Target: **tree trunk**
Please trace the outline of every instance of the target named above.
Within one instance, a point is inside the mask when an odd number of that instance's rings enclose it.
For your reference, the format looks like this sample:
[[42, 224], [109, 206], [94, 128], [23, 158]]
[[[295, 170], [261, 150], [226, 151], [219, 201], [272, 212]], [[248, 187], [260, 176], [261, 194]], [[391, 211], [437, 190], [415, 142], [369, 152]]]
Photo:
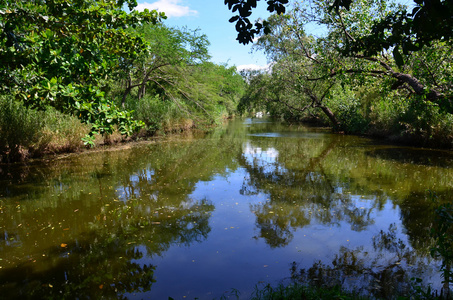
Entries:
[[130, 74], [128, 78], [126, 81], [126, 87], [122, 98], [121, 105], [124, 110], [125, 107], [125, 101], [132, 88], [132, 80], [130, 76]]
[[325, 106], [319, 106], [332, 123], [336, 129], [337, 128], [340, 126], [340, 123], [333, 112], [327, 107]]
[[138, 98], [139, 100], [143, 98], [145, 94], [146, 90], [146, 81], [145, 81], [141, 84], [143, 85], [140, 85], [138, 92]]

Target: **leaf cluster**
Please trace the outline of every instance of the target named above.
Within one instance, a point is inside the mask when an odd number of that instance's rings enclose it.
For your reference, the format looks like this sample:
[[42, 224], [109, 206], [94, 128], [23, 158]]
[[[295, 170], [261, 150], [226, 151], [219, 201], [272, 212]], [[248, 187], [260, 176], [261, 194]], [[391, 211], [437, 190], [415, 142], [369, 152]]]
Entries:
[[[246, 44], [252, 42], [254, 37], [261, 32], [263, 28], [265, 33], [268, 33], [268, 29], [266, 29], [266, 23], [257, 22], [253, 25], [248, 18], [252, 15], [252, 10], [257, 7], [257, 2], [261, 0], [226, 0], [224, 2], [233, 13], [237, 12], [237, 14], [228, 20], [231, 23], [236, 23], [235, 27], [238, 34], [237, 39], [239, 43]], [[286, 10], [285, 6], [290, 1], [286, 0], [270, 0], [266, 2], [268, 6], [267, 10], [272, 13], [283, 14]]]
[[[358, 53], [363, 53], [368, 56], [376, 55], [384, 50], [391, 50], [398, 66], [402, 66], [404, 62], [404, 56], [411, 52], [419, 51], [425, 46], [429, 46], [434, 41], [450, 41], [453, 36], [453, 2], [449, 0], [414, 0], [416, 6], [409, 12], [403, 7], [382, 19], [373, 21], [371, 32], [345, 45], [343, 50], [345, 54]], [[257, 22], [254, 27], [249, 19], [259, 0], [225, 0], [225, 3], [232, 12], [238, 12], [238, 14], [229, 19], [231, 23], [236, 23], [237, 39], [241, 44], [247, 44], [253, 41], [254, 37], [264, 29], [264, 34], [269, 34], [270, 30], [267, 22]], [[335, 0], [331, 5], [327, 4], [329, 11], [339, 13], [341, 9], [350, 10], [352, 6], [361, 0]], [[285, 14], [287, 1], [269, 0], [268, 5], [268, 11], [280, 14]]]
[[139, 54], [147, 51], [147, 45], [143, 38], [126, 30], [130, 27], [135, 27], [145, 23], [155, 23], [165, 16], [154, 11], [133, 12], [127, 13], [121, 8], [125, 3], [131, 9], [136, 5], [136, 1], [115, 0], [72, 0], [68, 1], [54, 0], [52, 1], [22, 1], [0, 4], [0, 59], [2, 63], [0, 70], [1, 93], [15, 95], [18, 100], [24, 101], [27, 105], [41, 109], [51, 106], [62, 112], [75, 115], [83, 122], [92, 124], [92, 133], [111, 133], [117, 126], [123, 134], [129, 134], [141, 123], [131, 120], [129, 112], [122, 111], [108, 98], [103, 90], [106, 80], [117, 74], [123, 61], [136, 59]]
[[[238, 42], [245, 45], [253, 42], [254, 37], [263, 30], [265, 34], [269, 34], [270, 30], [266, 21], [262, 22], [257, 22], [253, 25], [250, 21], [249, 17], [252, 15], [252, 10], [256, 8], [258, 0], [225, 0], [224, 4], [228, 6], [228, 9], [235, 13], [237, 10], [237, 14], [229, 19], [229, 23], [236, 23], [235, 28], [238, 33], [237, 38]], [[285, 14], [286, 10], [285, 6], [289, 4], [289, 0], [267, 0], [267, 10], [272, 13], [281, 14]], [[352, 0], [335, 0], [330, 7], [331, 11], [333, 9], [338, 10], [341, 6], [349, 10]]]
[[404, 8], [389, 15], [385, 18], [373, 24], [372, 30], [369, 35], [362, 37], [350, 45], [345, 51], [354, 53], [359, 52], [363, 52], [367, 55], [374, 55], [384, 50], [392, 49], [397, 64], [401, 67], [404, 63], [403, 55], [407, 55], [411, 52], [415, 52], [420, 50], [425, 46], [429, 46], [435, 41], [450, 41], [453, 37], [453, 2], [446, 0], [414, 0], [416, 5], [410, 12]]

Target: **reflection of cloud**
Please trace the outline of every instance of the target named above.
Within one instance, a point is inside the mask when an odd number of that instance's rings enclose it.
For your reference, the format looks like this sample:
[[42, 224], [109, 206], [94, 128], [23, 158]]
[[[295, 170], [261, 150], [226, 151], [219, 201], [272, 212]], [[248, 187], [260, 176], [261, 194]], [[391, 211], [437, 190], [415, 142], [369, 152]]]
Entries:
[[264, 151], [261, 147], [257, 147], [253, 146], [249, 143], [247, 143], [243, 151], [244, 154], [248, 154], [254, 156], [254, 155], [261, 156], [265, 155], [263, 156], [270, 158], [276, 158], [280, 155], [279, 154], [278, 150], [272, 147], [265, 150]]
[[191, 10], [188, 6], [184, 6], [180, 4], [181, 0], [160, 0], [155, 2], [151, 3], [146, 2], [138, 4], [135, 9], [139, 11], [143, 11], [145, 9], [153, 10], [157, 10], [160, 12], [164, 12], [167, 17], [174, 17], [191, 16], [199, 14], [196, 10]]
[[247, 163], [254, 167], [264, 168], [263, 172], [276, 172], [280, 173], [285, 172], [284, 168], [278, 164], [278, 160], [279, 154], [278, 150], [272, 147], [265, 149], [260, 147], [256, 147], [252, 145], [248, 142], [243, 146], [243, 150], [244, 158], [246, 159]]

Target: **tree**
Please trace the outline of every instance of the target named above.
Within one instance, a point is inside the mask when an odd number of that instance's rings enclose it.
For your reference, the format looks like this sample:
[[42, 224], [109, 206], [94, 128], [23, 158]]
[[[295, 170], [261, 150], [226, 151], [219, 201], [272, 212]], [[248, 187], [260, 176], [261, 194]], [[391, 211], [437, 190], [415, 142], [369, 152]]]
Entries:
[[414, 0], [415, 6], [410, 13], [404, 7], [373, 24], [371, 32], [355, 41], [345, 50], [351, 52], [357, 52], [362, 51], [367, 55], [374, 55], [384, 50], [393, 50], [397, 64], [401, 66], [404, 61], [401, 52], [405, 55], [414, 52], [422, 50], [424, 46], [428, 46], [437, 41], [445, 42], [450, 41], [453, 37], [453, 2], [448, 0]]
[[[357, 43], [363, 38], [371, 36], [375, 29], [375, 25], [401, 11], [401, 6], [396, 6], [380, 1], [371, 1], [355, 0], [349, 10], [343, 9], [333, 11], [321, 2], [314, 1], [316, 14], [321, 15], [317, 21], [314, 17], [308, 17], [328, 26], [328, 33], [324, 42], [324, 48], [330, 48], [335, 50], [337, 56], [336, 63], [332, 60], [333, 64], [329, 66], [329, 74], [324, 74], [325, 78], [331, 78], [350, 74], [356, 76], [361, 75], [384, 78], [390, 78], [394, 88], [405, 88], [411, 95], [416, 95], [421, 98], [413, 101], [428, 101], [448, 112], [453, 113], [452, 93], [449, 82], [424, 80], [420, 72], [414, 73], [411, 69], [412, 62], [417, 56], [416, 52], [405, 55], [406, 63], [402, 64], [402, 59], [397, 46], [391, 51], [383, 49], [376, 53], [365, 50], [358, 52], [347, 52], [349, 45]], [[428, 45], [416, 51], [422, 53], [428, 50]], [[448, 44], [442, 43], [443, 49], [452, 49]], [[440, 46], [439, 42], [434, 41], [430, 43]], [[340, 62], [350, 62], [349, 66]]]
[[170, 28], [160, 23], [155, 25], [144, 25], [134, 30], [145, 39], [150, 45], [150, 53], [145, 53], [131, 63], [130, 67], [126, 69], [125, 75], [126, 81], [126, 87], [123, 94], [122, 104], [124, 108], [125, 99], [131, 90], [138, 87], [138, 99], [141, 99], [145, 94], [147, 82], [151, 82], [163, 90], [166, 90], [165, 85], [174, 85], [172, 78], [172, 70], [182, 67], [191, 66], [201, 63], [209, 59], [208, 50], [209, 42], [206, 35], [199, 34], [198, 30], [191, 31], [185, 28], [181, 29]]
[[[230, 18], [229, 22], [236, 22], [236, 30], [238, 34], [237, 40], [244, 45], [252, 42], [255, 35], [260, 33], [260, 31], [264, 28], [266, 33], [270, 32], [263, 25], [262, 23], [256, 22], [253, 26], [249, 19], [252, 13], [252, 9], [256, 8], [258, 0], [225, 0], [225, 4], [228, 5], [228, 9], [233, 11], [233, 13], [237, 11], [239, 13], [231, 18]], [[278, 15], [285, 12], [285, 6], [283, 6], [289, 2], [288, 0], [271, 0], [267, 1], [268, 7], [267, 9], [271, 12], [275, 11]]]
[[[293, 95], [306, 95], [289, 106], [283, 97], [274, 98], [274, 102], [281, 102], [280, 107], [286, 106], [291, 110], [315, 107], [328, 108], [334, 114], [326, 113], [332, 124], [338, 126], [336, 119], [341, 123], [355, 118], [360, 125], [366, 121], [357, 111], [357, 102], [341, 96], [341, 93], [357, 92], [362, 89], [379, 86], [388, 94], [393, 90], [398, 91], [400, 100], [409, 99], [406, 111], [423, 119], [423, 115], [442, 112], [453, 113], [451, 79], [452, 49], [450, 43], [433, 41], [430, 46], [425, 46], [421, 49], [405, 56], [405, 64], [401, 66], [397, 64], [398, 59], [393, 51], [383, 51], [375, 55], [367, 55], [363, 53], [345, 52], [346, 47], [372, 32], [375, 24], [400, 10], [399, 6], [389, 5], [384, 1], [375, 1], [355, 0], [349, 8], [334, 10], [323, 1], [311, 1], [311, 6], [295, 5], [294, 9], [281, 16], [272, 15], [266, 22], [271, 33], [260, 37], [254, 47], [267, 53], [270, 60], [275, 62], [272, 77], [276, 78], [274, 85], [287, 86], [286, 90], [281, 88], [278, 92]], [[324, 26], [325, 32], [320, 36], [316, 37], [308, 34], [306, 28], [311, 23]], [[312, 98], [312, 104], [306, 101]], [[330, 101], [319, 101], [324, 98]], [[426, 126], [420, 123], [416, 126]]]
[[189, 122], [190, 126], [216, 122], [220, 119], [234, 114], [239, 99], [244, 87], [244, 82], [242, 78], [237, 72], [235, 67], [228, 67], [224, 65], [217, 65], [209, 61], [208, 49], [209, 43], [206, 36], [197, 30], [190, 30], [186, 28], [173, 28], [160, 24], [153, 25], [149, 24], [133, 29], [136, 33], [142, 36], [150, 46], [150, 52], [142, 55], [124, 65], [122, 78], [114, 89], [114, 94], [120, 98], [121, 106], [135, 111], [137, 118], [143, 120], [147, 130], [152, 131], [161, 128], [164, 122], [168, 124]]
[[[325, 115], [333, 126], [339, 128], [340, 122], [330, 108], [323, 103], [324, 99], [328, 96], [332, 88], [338, 83], [334, 80], [312, 80], [318, 76], [322, 76], [326, 70], [326, 64], [321, 62], [322, 59], [332, 59], [333, 53], [333, 49], [326, 47], [320, 47], [316, 48], [318, 41], [311, 36], [306, 35], [302, 26], [297, 19], [297, 9], [284, 16], [271, 16], [268, 20], [268, 25], [272, 33], [263, 36], [256, 42], [255, 49], [263, 50], [268, 56], [270, 60], [275, 62], [272, 68], [272, 78], [274, 78], [274, 82], [271, 86], [277, 86], [275, 95], [278, 95], [273, 101], [282, 105], [288, 110], [297, 114], [301, 114], [314, 108], [319, 108]], [[320, 56], [314, 59], [314, 55]], [[316, 54], [312, 51], [318, 51]]]
[[[450, 41], [453, 37], [453, 2], [449, 0], [414, 0], [415, 6], [411, 12], [402, 7], [385, 18], [374, 23], [372, 32], [353, 43], [349, 44], [346, 50], [354, 52], [361, 51], [365, 51], [369, 55], [378, 54], [381, 50], [395, 48], [395, 53], [399, 53], [400, 49], [406, 54], [411, 51], [417, 51], [421, 49], [426, 45], [430, 45], [434, 41]], [[247, 44], [253, 41], [254, 36], [260, 33], [263, 28], [265, 33], [269, 33], [266, 22], [262, 23], [258, 22], [253, 26], [248, 18], [252, 15], [252, 10], [256, 8], [258, 0], [225, 0], [225, 3], [232, 12], [238, 12], [238, 14], [229, 19], [230, 22], [236, 22], [237, 39], [240, 43]], [[342, 8], [349, 10], [352, 4], [359, 1], [351, 0], [333, 0], [332, 2], [328, 2], [329, 10], [338, 12]], [[285, 5], [289, 2], [285, 0], [269, 0], [267, 2], [269, 11], [279, 14], [285, 13]], [[397, 61], [401, 62], [402, 58]]]
[[[107, 78], [114, 78], [119, 72], [126, 61], [132, 60], [148, 50], [147, 45], [143, 38], [127, 30], [128, 27], [135, 27], [144, 23], [156, 23], [165, 16], [154, 11], [137, 12], [133, 10], [137, 3], [133, 0], [53, 0], [49, 1], [35, 0], [27, 1], [1, 2], [0, 7], [0, 78], [2, 94], [12, 94], [29, 106], [41, 109], [51, 106], [62, 112], [77, 116], [81, 121], [92, 125], [91, 133], [110, 133], [117, 127], [122, 134], [130, 134], [135, 128], [142, 126], [140, 122], [132, 120], [130, 112], [120, 110], [105, 94], [103, 88]], [[127, 14], [122, 8], [126, 3], [131, 11]]]

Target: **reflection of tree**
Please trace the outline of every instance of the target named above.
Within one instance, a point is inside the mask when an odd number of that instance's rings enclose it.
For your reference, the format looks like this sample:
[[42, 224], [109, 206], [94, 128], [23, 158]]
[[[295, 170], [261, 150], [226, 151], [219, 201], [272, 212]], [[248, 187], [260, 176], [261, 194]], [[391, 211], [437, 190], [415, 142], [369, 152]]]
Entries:
[[[406, 229], [411, 245], [419, 251], [429, 252], [433, 244], [433, 240], [429, 233], [434, 229], [434, 222], [436, 218], [435, 209], [436, 204], [426, 191], [422, 193], [412, 193], [407, 197], [400, 201], [401, 213], [401, 220]], [[451, 199], [453, 199], [453, 190], [451, 189], [436, 191], [436, 200], [440, 203], [451, 203]], [[414, 220], [418, 220], [415, 223]]]
[[0, 292], [5, 299], [36, 298], [44, 299], [53, 298], [62, 299], [66, 298], [89, 299], [112, 298], [121, 298], [122, 294], [129, 292], [150, 290], [153, 280], [154, 267], [150, 265], [141, 265], [132, 261], [142, 258], [143, 254], [126, 240], [120, 239], [107, 239], [92, 232], [84, 240], [80, 239], [69, 245], [57, 246], [48, 250], [45, 258], [40, 259], [36, 257], [15, 267], [9, 268], [0, 272]]
[[[264, 161], [256, 157], [248, 157], [244, 154], [238, 159], [242, 166], [246, 168], [248, 175], [243, 182], [240, 192], [245, 195], [263, 193], [269, 196], [269, 202], [252, 205], [251, 209], [257, 217], [256, 222], [260, 237], [264, 238], [271, 247], [279, 247], [287, 245], [293, 238], [293, 231], [314, 222], [325, 224], [335, 225], [342, 221], [351, 224], [352, 229], [358, 231], [365, 230], [369, 224], [374, 222], [371, 216], [372, 208], [358, 207], [350, 195], [341, 193], [336, 190], [341, 184], [338, 178], [333, 178], [324, 172], [323, 161], [338, 144], [339, 139], [333, 139], [328, 144], [323, 144], [316, 154], [310, 156], [303, 152], [297, 147], [291, 148], [284, 144], [272, 143], [278, 153], [284, 153], [284, 158], [280, 156], [272, 160]], [[291, 157], [297, 157], [298, 163], [296, 164], [290, 161]]]
[[285, 246], [292, 240], [293, 236], [291, 229], [297, 226], [302, 226], [310, 223], [310, 221], [305, 214], [306, 213], [300, 211], [291, 209], [286, 213], [279, 211], [274, 212], [274, 207], [268, 203], [258, 205], [252, 205], [251, 208], [252, 212], [257, 216], [256, 225], [260, 233], [260, 238], [264, 238], [265, 240], [272, 248]]
[[373, 245], [374, 251], [368, 252], [362, 247], [355, 249], [341, 248], [338, 254], [336, 254], [331, 264], [325, 264], [320, 261], [316, 262], [308, 269], [298, 269], [297, 264], [293, 263], [291, 270], [291, 278], [296, 282], [319, 287], [328, 287], [339, 286], [344, 289], [348, 290], [352, 290], [357, 293], [377, 298], [389, 299], [393, 298], [397, 295], [409, 295], [412, 291], [411, 279], [417, 274], [424, 274], [426, 280], [436, 271], [428, 267], [428, 257], [420, 256], [416, 253], [402, 241], [396, 237], [396, 228], [394, 224], [389, 227], [387, 232], [382, 231], [377, 235], [373, 237]]
[[98, 222], [96, 228], [98, 232], [104, 228], [110, 228], [118, 230], [118, 235], [123, 236], [131, 236], [134, 242], [140, 243], [145, 246], [148, 252], [148, 256], [156, 255], [160, 255], [165, 251], [173, 244], [189, 245], [195, 242], [200, 242], [207, 238], [209, 231], [210, 233], [209, 220], [210, 214], [215, 207], [206, 200], [194, 202], [188, 200], [182, 203], [177, 207], [172, 207], [164, 206], [164, 201], [156, 201], [150, 202], [149, 200], [133, 199], [126, 205], [122, 205], [106, 212], [100, 215], [102, 222]]
[[[208, 179], [213, 175], [225, 170], [225, 165], [231, 164], [231, 146], [221, 147], [194, 143], [152, 145], [152, 157], [149, 148], [143, 147], [126, 151], [96, 153], [79, 156], [56, 162], [54, 168], [35, 171], [30, 166], [23, 180], [12, 185], [8, 196], [17, 197], [0, 201], [0, 210], [6, 218], [0, 218], [0, 295], [10, 298], [36, 297], [43, 298], [91, 298], [122, 298], [124, 294], [149, 290], [153, 281], [154, 266], [150, 262], [150, 258], [161, 255], [173, 245], [188, 245], [205, 240], [210, 232], [209, 219], [214, 207], [208, 200], [193, 201], [189, 196], [200, 178]], [[194, 165], [198, 155], [206, 157], [202, 164]], [[3, 187], [1, 197], [5, 196], [7, 188]], [[220, 149], [225, 152], [213, 152], [211, 148]], [[206, 143], [218, 143], [210, 140]]]
[[[205, 201], [197, 202], [186, 201], [179, 207], [161, 207], [159, 202], [152, 204], [149, 200], [131, 199], [129, 204], [118, 202], [102, 209], [95, 217], [88, 231], [79, 237], [67, 237], [67, 244], [62, 243], [29, 256], [27, 261], [11, 264], [0, 270], [0, 294], [9, 296], [6, 298], [19, 298], [23, 296], [35, 295], [41, 298], [54, 297], [71, 298], [75, 295], [80, 298], [121, 298], [124, 293], [146, 291], [150, 289], [153, 281], [154, 266], [147, 264], [141, 264], [137, 260], [145, 256], [160, 255], [169, 248], [172, 243], [189, 245], [206, 238], [210, 230], [208, 222], [213, 206]], [[22, 238], [29, 236], [24, 232], [17, 231], [16, 237], [20, 243]], [[7, 249], [6, 245], [0, 242], [0, 249]]]

